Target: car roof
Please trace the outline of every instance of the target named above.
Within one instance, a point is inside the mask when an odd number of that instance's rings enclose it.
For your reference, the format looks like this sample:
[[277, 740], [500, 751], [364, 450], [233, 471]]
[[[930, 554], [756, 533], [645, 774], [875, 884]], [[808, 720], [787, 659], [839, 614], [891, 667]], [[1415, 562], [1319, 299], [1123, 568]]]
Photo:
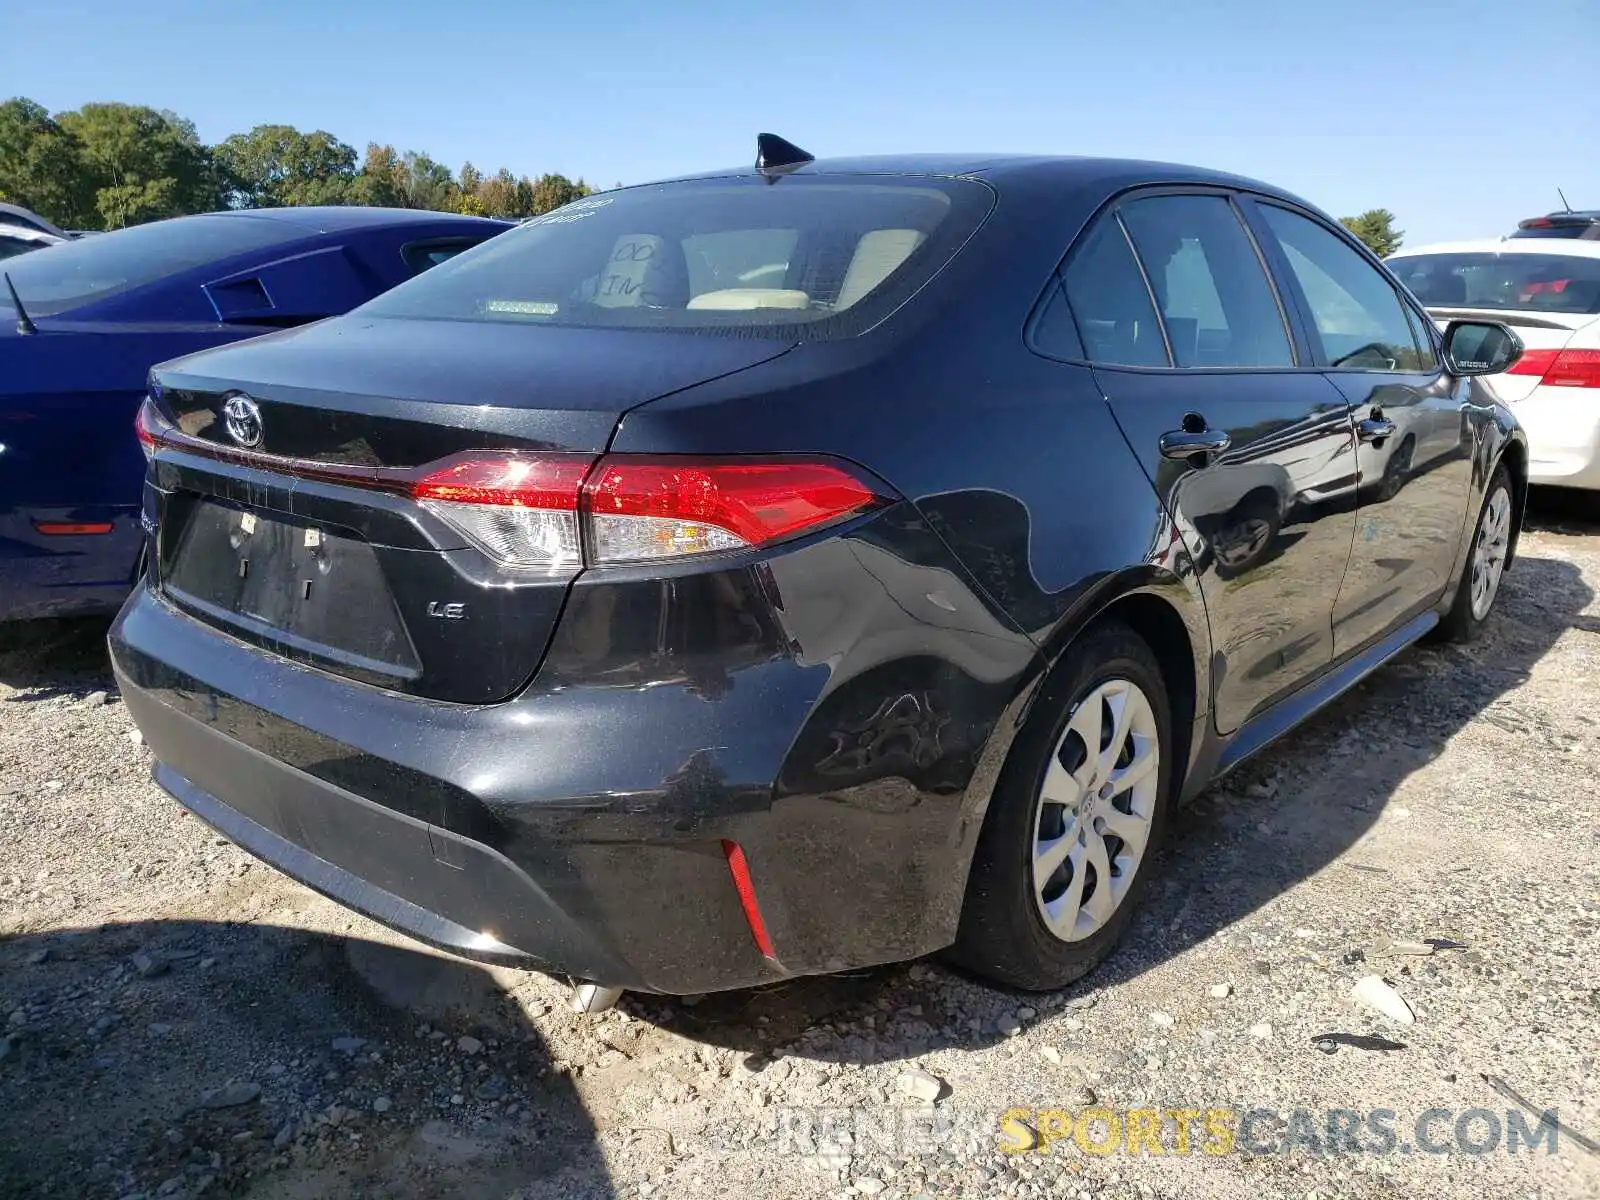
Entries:
[[1600, 242], [1551, 238], [1485, 238], [1402, 248], [1388, 257], [1400, 258], [1431, 254], [1489, 253], [1554, 255], [1590, 258], [1600, 258]]
[[[1120, 188], [1138, 182], [1197, 183], [1252, 190], [1296, 199], [1281, 189], [1246, 177], [1183, 164], [1114, 157], [1029, 155], [997, 153], [973, 153], [965, 154], [910, 154], [820, 159], [766, 173], [768, 177], [788, 175], [918, 175], [956, 178], [974, 177], [1002, 183], [1010, 177], [1052, 181], [1071, 187], [1102, 181]], [[678, 182], [763, 174], [752, 166], [694, 173], [656, 182]]]
[[465, 230], [488, 225], [511, 229], [515, 222], [430, 210], [353, 206], [306, 206], [302, 207], [227, 210], [200, 215], [216, 218], [265, 219], [307, 230], [325, 232], [408, 224], [458, 224]]

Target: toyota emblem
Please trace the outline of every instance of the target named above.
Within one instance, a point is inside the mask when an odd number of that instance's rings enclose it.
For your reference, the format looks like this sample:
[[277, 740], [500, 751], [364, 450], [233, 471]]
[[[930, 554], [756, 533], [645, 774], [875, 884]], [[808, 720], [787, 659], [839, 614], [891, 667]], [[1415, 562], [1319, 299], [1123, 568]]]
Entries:
[[261, 414], [257, 403], [247, 396], [240, 394], [231, 397], [223, 404], [222, 413], [228, 434], [240, 446], [251, 448], [258, 446], [262, 440], [263, 430]]

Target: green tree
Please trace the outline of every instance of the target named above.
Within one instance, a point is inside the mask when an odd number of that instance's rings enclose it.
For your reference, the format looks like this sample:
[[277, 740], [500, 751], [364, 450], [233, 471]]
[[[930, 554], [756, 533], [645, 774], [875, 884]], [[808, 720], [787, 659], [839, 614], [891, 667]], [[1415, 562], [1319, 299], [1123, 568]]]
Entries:
[[1358, 216], [1341, 218], [1341, 223], [1380, 258], [1387, 257], [1403, 245], [1404, 231], [1395, 228], [1395, 215], [1387, 209], [1366, 210]]
[[450, 169], [424, 153], [409, 151], [402, 157], [396, 179], [403, 207], [423, 210], [454, 211], [459, 190]]
[[493, 176], [483, 179], [475, 191], [487, 215], [502, 218], [512, 216], [516, 202], [516, 180], [509, 170], [502, 168]]
[[40, 104], [20, 96], [0, 104], [0, 199], [27, 207], [66, 229], [99, 225], [94, 192], [84, 168], [80, 145]]
[[218, 209], [224, 201], [224, 178], [207, 147], [199, 139], [193, 123], [168, 112], [119, 103], [89, 104], [56, 117], [60, 127], [75, 139], [80, 149], [82, 168], [93, 191], [95, 207], [105, 228], [118, 228], [147, 220]]
[[369, 143], [359, 161], [355, 149], [324, 130], [303, 132], [290, 125], [262, 124], [211, 147], [201, 143], [193, 123], [173, 113], [122, 103], [97, 103], [53, 116], [37, 102], [19, 97], [0, 104], [0, 197], [30, 207], [67, 228], [108, 228], [223, 207], [270, 207], [340, 203], [449, 211], [517, 218], [543, 214], [594, 192], [585, 182], [551, 172], [534, 179], [503, 168], [488, 177], [468, 161], [458, 176], [424, 152], [397, 152], [392, 144]]
[[531, 192], [532, 198], [529, 212], [521, 215], [541, 215], [592, 194], [594, 190], [581, 180], [575, 182], [559, 174], [545, 174], [532, 183]]
[[356, 175], [356, 149], [323, 130], [304, 133], [289, 125], [258, 125], [247, 133], [231, 135], [215, 148], [218, 166], [226, 172], [230, 201], [237, 207], [249, 208], [345, 203]]
[[454, 212], [458, 205], [460, 190], [450, 170], [426, 154], [412, 151], [399, 155], [392, 145], [369, 143], [365, 159], [351, 190], [351, 201], [358, 204]]
[[403, 207], [397, 177], [400, 167], [400, 158], [392, 145], [369, 143], [360, 169], [350, 189], [350, 202], [355, 204], [386, 207]]
[[532, 182], [527, 176], [523, 176], [515, 184], [512, 195], [512, 210], [508, 215], [518, 219], [537, 215], [536, 204], [537, 199]]

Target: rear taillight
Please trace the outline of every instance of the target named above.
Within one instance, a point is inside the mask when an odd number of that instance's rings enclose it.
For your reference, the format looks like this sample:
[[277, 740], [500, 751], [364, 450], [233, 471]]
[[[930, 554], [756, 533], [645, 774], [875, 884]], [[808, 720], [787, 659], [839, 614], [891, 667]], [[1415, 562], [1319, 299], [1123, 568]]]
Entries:
[[1539, 377], [1541, 386], [1600, 388], [1600, 349], [1577, 349], [1553, 350], [1529, 350], [1508, 370], [1509, 374]]
[[883, 502], [878, 492], [842, 465], [827, 460], [690, 459], [613, 455], [596, 462], [587, 456], [472, 453], [433, 466], [410, 486], [410, 494], [498, 561], [524, 568], [573, 569], [586, 561], [596, 564], [657, 561], [767, 545], [820, 528]]
[[494, 454], [468, 454], [435, 467], [412, 484], [410, 493], [428, 509], [446, 520], [492, 558], [518, 567], [559, 569], [580, 567], [582, 559], [578, 517], [579, 488], [594, 462], [591, 456], [510, 456]]
[[613, 456], [603, 460], [583, 488], [588, 542], [596, 562], [646, 561], [769, 544], [838, 520], [873, 504], [878, 498], [872, 489], [837, 464], [819, 461], [694, 461]]
[[1561, 352], [1542, 379], [1543, 386], [1600, 388], [1600, 350], [1590, 349], [1569, 349]]
[[152, 457], [161, 438], [165, 423], [151, 400], [147, 398], [142, 403], [136, 415], [134, 425], [136, 437], [147, 459]]

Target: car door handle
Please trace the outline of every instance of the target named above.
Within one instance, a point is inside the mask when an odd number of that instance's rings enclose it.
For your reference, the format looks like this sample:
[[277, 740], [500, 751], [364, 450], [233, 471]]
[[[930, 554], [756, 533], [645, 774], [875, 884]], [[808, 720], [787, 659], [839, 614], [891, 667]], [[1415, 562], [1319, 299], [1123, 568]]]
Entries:
[[1231, 446], [1231, 436], [1225, 431], [1207, 428], [1198, 430], [1185, 430], [1170, 431], [1161, 435], [1159, 442], [1160, 452], [1166, 459], [1186, 460], [1197, 454], [1221, 454]]
[[1373, 443], [1381, 442], [1396, 433], [1396, 426], [1394, 422], [1380, 416], [1374, 416], [1363, 420], [1357, 424], [1358, 437], [1362, 442]]

